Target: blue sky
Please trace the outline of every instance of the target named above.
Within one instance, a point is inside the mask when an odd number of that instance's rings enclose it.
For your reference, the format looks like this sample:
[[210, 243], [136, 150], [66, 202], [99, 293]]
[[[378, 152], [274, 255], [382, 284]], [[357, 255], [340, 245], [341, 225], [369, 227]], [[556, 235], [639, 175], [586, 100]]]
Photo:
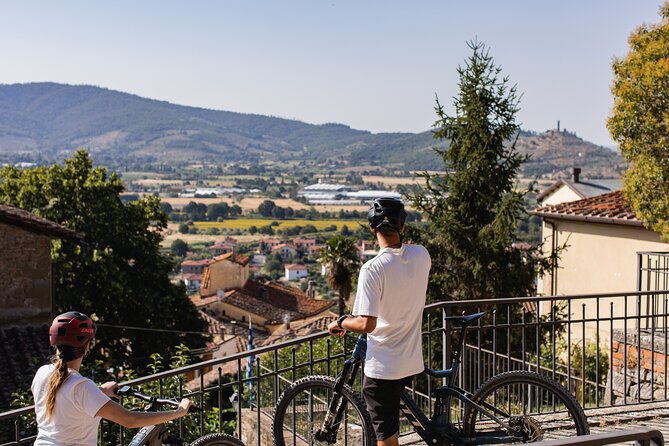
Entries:
[[470, 53], [466, 42], [476, 38], [489, 46], [491, 54], [523, 95], [518, 120], [524, 129], [540, 131], [555, 127], [559, 118], [562, 126], [597, 144], [612, 145], [605, 123], [611, 108], [611, 60], [628, 52], [627, 36], [643, 22], [657, 23], [660, 0], [580, 0], [378, 1], [374, 0], [174, 1], [62, 1], [4, 0], [0, 2], [0, 84], [44, 81], [95, 85], [185, 105], [277, 116], [313, 123], [338, 122], [369, 131], [424, 131], [433, 125], [435, 93], [448, 108], [457, 90], [457, 68]]

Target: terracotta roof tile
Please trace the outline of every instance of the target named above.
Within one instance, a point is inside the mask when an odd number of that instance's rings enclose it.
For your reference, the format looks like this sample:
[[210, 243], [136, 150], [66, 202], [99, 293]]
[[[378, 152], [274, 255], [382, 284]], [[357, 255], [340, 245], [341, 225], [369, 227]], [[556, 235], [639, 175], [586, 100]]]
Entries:
[[547, 206], [536, 210], [534, 214], [547, 218], [568, 219], [604, 223], [642, 226], [641, 222], [627, 203], [621, 191], [616, 191], [576, 201]]
[[29, 231], [55, 238], [73, 240], [82, 240], [85, 236], [50, 220], [39, 217], [32, 213], [22, 209], [11, 206], [4, 205], [0, 205], [0, 222], [11, 224], [25, 229]]
[[48, 337], [48, 325], [39, 325], [35, 326], [8, 327], [0, 329], [0, 385], [0, 409], [8, 409], [11, 398], [11, 393], [20, 389], [29, 390], [34, 374], [40, 366], [47, 363], [50, 352]]
[[269, 282], [261, 283], [252, 280], [248, 280], [242, 289], [234, 289], [226, 292], [223, 301], [241, 309], [266, 317], [270, 323], [282, 323], [286, 315], [292, 320], [299, 320], [319, 313], [331, 307], [335, 302], [317, 300], [308, 298], [305, 293], [297, 289]]
[[251, 261], [251, 257], [245, 255], [229, 252], [230, 253], [223, 254], [214, 258], [215, 261], [228, 260], [238, 264], [242, 266], [246, 266]]

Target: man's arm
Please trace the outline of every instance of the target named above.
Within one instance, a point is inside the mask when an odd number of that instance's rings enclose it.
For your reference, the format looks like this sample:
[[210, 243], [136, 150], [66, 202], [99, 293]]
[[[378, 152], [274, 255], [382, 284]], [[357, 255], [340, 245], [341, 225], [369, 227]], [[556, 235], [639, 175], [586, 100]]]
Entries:
[[341, 322], [341, 329], [336, 321], [331, 322], [328, 326], [329, 334], [343, 336], [348, 331], [359, 333], [372, 333], [376, 327], [377, 317], [369, 316], [350, 316], [345, 318]]

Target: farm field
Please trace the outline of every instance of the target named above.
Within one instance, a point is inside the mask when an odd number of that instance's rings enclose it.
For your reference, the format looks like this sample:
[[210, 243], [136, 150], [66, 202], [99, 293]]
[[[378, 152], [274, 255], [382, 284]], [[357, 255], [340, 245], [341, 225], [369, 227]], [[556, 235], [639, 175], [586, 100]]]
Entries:
[[[225, 197], [209, 198], [194, 198], [178, 197], [174, 198], [166, 197], [161, 197], [162, 201], [170, 204], [173, 208], [178, 209], [182, 208], [192, 201], [209, 205], [211, 204], [225, 202], [230, 205], [239, 205], [244, 212], [252, 211], [256, 211], [261, 203], [269, 198], [261, 197], [245, 197], [238, 201]], [[332, 205], [318, 205], [313, 207], [320, 212], [329, 211], [350, 210], [367, 211], [368, 206], [364, 205], [354, 206]], [[295, 210], [302, 209], [307, 210], [313, 206], [285, 198], [280, 199], [270, 199], [278, 206], [286, 208], [290, 207]]]
[[[183, 234], [178, 232], [179, 223], [168, 223], [168, 227], [164, 237], [160, 245], [168, 249], [175, 239], [180, 239], [189, 244], [200, 243], [204, 243], [208, 242], [212, 244], [226, 236], [224, 235], [194, 234]], [[241, 243], [247, 243], [257, 241], [266, 236], [259, 234], [254, 235], [237, 235], [231, 236]]]
[[301, 226], [312, 225], [319, 230], [321, 230], [329, 226], [336, 226], [337, 230], [341, 230], [342, 226], [346, 225], [349, 229], [354, 230], [360, 225], [367, 226], [367, 221], [333, 219], [325, 220], [310, 220], [304, 219], [286, 220], [282, 220], [255, 218], [243, 218], [239, 219], [231, 219], [220, 222], [194, 222], [194, 225], [199, 229], [217, 228], [218, 229], [232, 229], [247, 230], [252, 226], [260, 227], [269, 225], [273, 222], [279, 223], [275, 228], [280, 229]]
[[378, 176], [362, 176], [363, 180], [367, 183], [380, 183], [388, 186], [407, 185], [418, 184], [420, 185], [425, 184], [423, 178], [417, 177], [400, 177]]

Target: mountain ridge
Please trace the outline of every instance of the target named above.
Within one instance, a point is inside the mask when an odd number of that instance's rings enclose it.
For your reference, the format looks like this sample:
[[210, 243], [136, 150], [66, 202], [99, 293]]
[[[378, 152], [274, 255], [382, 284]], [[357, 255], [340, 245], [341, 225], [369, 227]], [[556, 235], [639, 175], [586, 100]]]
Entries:
[[[140, 160], [151, 163], [166, 159], [175, 162], [208, 160], [214, 162], [247, 162], [301, 160], [344, 160], [352, 164], [400, 165], [410, 169], [433, 169], [443, 167], [443, 162], [432, 149], [441, 142], [434, 140], [430, 130], [418, 133], [373, 133], [337, 123], [314, 124], [283, 118], [181, 105], [90, 85], [75, 85], [44, 82], [24, 84], [0, 84], [0, 161], [11, 161], [20, 158], [57, 159], [79, 147], [87, 147], [97, 159]], [[585, 141], [571, 133], [551, 131], [540, 133], [521, 131], [516, 146], [520, 152], [532, 155], [532, 159], [523, 166], [523, 173], [530, 175], [558, 175], [567, 171], [576, 162], [587, 163], [593, 176], [618, 176], [624, 167], [622, 157], [611, 150]]]

